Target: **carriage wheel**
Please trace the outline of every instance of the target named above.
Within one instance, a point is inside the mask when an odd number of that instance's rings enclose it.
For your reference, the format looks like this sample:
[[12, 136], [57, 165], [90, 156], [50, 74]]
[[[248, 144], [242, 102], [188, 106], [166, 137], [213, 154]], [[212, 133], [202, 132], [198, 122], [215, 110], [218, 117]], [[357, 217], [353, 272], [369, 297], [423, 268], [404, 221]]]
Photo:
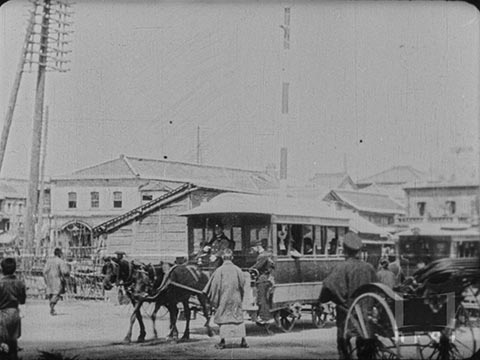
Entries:
[[429, 333], [422, 337], [428, 340], [420, 340], [417, 349], [421, 359], [435, 360], [466, 359], [470, 359], [477, 349], [477, 343], [475, 335], [479, 336], [479, 331], [473, 327], [467, 310], [461, 304], [457, 309], [455, 316], [455, 324], [454, 328], [446, 328], [442, 331]]
[[275, 312], [274, 315], [275, 322], [278, 328], [279, 327], [282, 331], [286, 332], [290, 332], [293, 328], [298, 317], [299, 316], [295, 314], [295, 312], [290, 309], [282, 309], [280, 310]]
[[316, 305], [312, 305], [311, 313], [312, 317], [312, 321], [313, 325], [317, 328], [321, 328], [325, 327], [328, 315], [327, 311], [326, 313], [321, 303]]
[[355, 359], [396, 359], [400, 358], [400, 349], [398, 329], [392, 312], [384, 297], [375, 293], [365, 293], [356, 298], [348, 311], [345, 322], [344, 333], [344, 337], [346, 341], [346, 350], [350, 358]]

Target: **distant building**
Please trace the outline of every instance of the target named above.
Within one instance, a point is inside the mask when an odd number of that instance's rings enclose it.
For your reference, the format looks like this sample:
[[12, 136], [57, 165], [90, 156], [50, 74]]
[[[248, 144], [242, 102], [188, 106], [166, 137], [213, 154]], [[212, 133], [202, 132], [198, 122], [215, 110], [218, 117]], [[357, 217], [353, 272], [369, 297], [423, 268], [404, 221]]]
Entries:
[[356, 183], [357, 188], [367, 190], [373, 192], [381, 192], [389, 195], [397, 201], [406, 206], [406, 196], [403, 189], [405, 185], [419, 183], [427, 180], [427, 174], [410, 166], [395, 166], [381, 172], [359, 180]]
[[438, 221], [447, 221], [453, 218], [463, 221], [477, 222], [479, 214], [479, 206], [478, 202], [479, 188], [478, 183], [446, 182], [427, 182], [419, 184], [405, 187], [407, 199], [407, 217], [406, 221], [413, 221], [427, 218], [428, 219]]
[[24, 215], [26, 203], [28, 181], [21, 179], [13, 179], [5, 178], [0, 180], [0, 232], [11, 232], [17, 234], [24, 231]]
[[[208, 197], [223, 191], [237, 191], [249, 193], [258, 193], [278, 186], [278, 181], [266, 172], [186, 163], [124, 156], [61, 176], [52, 177], [50, 184], [51, 188], [51, 211], [50, 215], [51, 225], [55, 232], [55, 245], [65, 248], [74, 256], [84, 257], [98, 245], [94, 243], [92, 229], [112, 219], [123, 216], [130, 211], [164, 196], [167, 196], [186, 183], [194, 183], [197, 188], [213, 189], [211, 195], [205, 195]], [[142, 218], [142, 225], [160, 230], [167, 220], [163, 219], [161, 223], [147, 225], [149, 219]], [[119, 233], [129, 233], [129, 228], [122, 228]]]
[[393, 225], [397, 217], [405, 215], [405, 210], [402, 205], [386, 194], [352, 190], [333, 189], [323, 198], [326, 201], [335, 203], [338, 209], [346, 209], [354, 211], [360, 215], [363, 218], [379, 226], [386, 226]]

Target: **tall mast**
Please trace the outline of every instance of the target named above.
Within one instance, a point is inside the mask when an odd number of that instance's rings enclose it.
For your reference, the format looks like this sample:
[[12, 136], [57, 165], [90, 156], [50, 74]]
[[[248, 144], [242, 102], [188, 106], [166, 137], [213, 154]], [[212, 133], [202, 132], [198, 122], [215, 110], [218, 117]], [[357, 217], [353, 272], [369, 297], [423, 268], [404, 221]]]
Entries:
[[24, 42], [13, 85], [5, 117], [4, 124], [0, 141], [0, 173], [2, 168], [4, 158], [9, 134], [12, 121], [17, 98], [22, 77], [24, 70], [25, 61], [27, 54], [28, 44], [31, 37], [34, 26], [37, 7], [37, 3], [33, 3], [33, 10], [31, 11]]

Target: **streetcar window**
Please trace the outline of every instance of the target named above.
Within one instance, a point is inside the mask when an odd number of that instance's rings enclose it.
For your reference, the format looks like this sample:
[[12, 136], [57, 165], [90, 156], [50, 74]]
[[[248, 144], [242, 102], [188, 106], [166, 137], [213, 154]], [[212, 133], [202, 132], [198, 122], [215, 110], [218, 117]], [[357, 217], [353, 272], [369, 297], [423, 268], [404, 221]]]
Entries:
[[199, 252], [203, 247], [206, 242], [204, 236], [204, 229], [202, 228], [194, 228], [193, 231], [193, 243], [194, 247], [193, 251], [195, 254]]
[[235, 249], [233, 250], [241, 250], [242, 246], [242, 229], [241, 227], [237, 227], [233, 226], [231, 230], [231, 238], [235, 243]]
[[291, 229], [290, 234], [291, 234], [290, 245], [290, 250], [295, 250], [299, 252], [300, 253], [302, 253], [302, 225], [293, 224], [295, 225], [291, 225]]
[[316, 226], [314, 227], [315, 231], [314, 230], [315, 237], [314, 235], [315, 241], [315, 253], [318, 255], [323, 255], [325, 254], [326, 236], [325, 231], [325, 227], [321, 226]]
[[326, 236], [327, 234], [327, 254], [332, 255], [337, 254], [338, 244], [338, 237], [337, 232], [335, 227], [327, 227]]
[[279, 224], [277, 226], [277, 254], [280, 255], [286, 255], [288, 250], [289, 232], [289, 225]]
[[304, 255], [313, 255], [314, 251], [314, 244], [315, 238], [314, 233], [313, 226], [309, 225], [304, 225], [303, 228], [303, 243], [302, 250]]

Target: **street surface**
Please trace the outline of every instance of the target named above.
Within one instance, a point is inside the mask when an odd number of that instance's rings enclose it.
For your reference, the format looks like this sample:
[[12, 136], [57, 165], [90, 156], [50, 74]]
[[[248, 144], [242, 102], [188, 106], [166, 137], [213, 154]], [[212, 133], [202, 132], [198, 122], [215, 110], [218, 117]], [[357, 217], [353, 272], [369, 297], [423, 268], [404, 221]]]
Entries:
[[[171, 359], [283, 359], [329, 359], [336, 358], [336, 328], [331, 324], [327, 324], [326, 328], [318, 329], [313, 326], [309, 313], [305, 313], [290, 333], [284, 333], [272, 326], [273, 334], [268, 335], [264, 329], [249, 321], [246, 321], [248, 349], [233, 347], [222, 350], [215, 349], [214, 345], [220, 340], [217, 335], [210, 339], [203, 326], [205, 319], [199, 314], [191, 324], [191, 340], [184, 343], [166, 342], [168, 331], [168, 313], [162, 307], [158, 314], [156, 327], [159, 335], [159, 339], [153, 340], [152, 324], [147, 315], [153, 310], [152, 305], [146, 305], [144, 313], [144, 318], [147, 334], [145, 343], [135, 343], [140, 328], [135, 324], [131, 344], [122, 343], [128, 328], [132, 305], [121, 305], [100, 301], [89, 301], [67, 300], [59, 302], [57, 306], [57, 316], [50, 316], [47, 300], [27, 299], [27, 304], [21, 307], [22, 317], [22, 336], [19, 341], [19, 345], [22, 349], [18, 355], [23, 359], [37, 359], [40, 355], [39, 350], [62, 354], [66, 357], [78, 356], [78, 359], [148, 359], [152, 358]], [[180, 337], [183, 333], [185, 321], [178, 321]], [[218, 335], [218, 326], [214, 326], [214, 330]]]

